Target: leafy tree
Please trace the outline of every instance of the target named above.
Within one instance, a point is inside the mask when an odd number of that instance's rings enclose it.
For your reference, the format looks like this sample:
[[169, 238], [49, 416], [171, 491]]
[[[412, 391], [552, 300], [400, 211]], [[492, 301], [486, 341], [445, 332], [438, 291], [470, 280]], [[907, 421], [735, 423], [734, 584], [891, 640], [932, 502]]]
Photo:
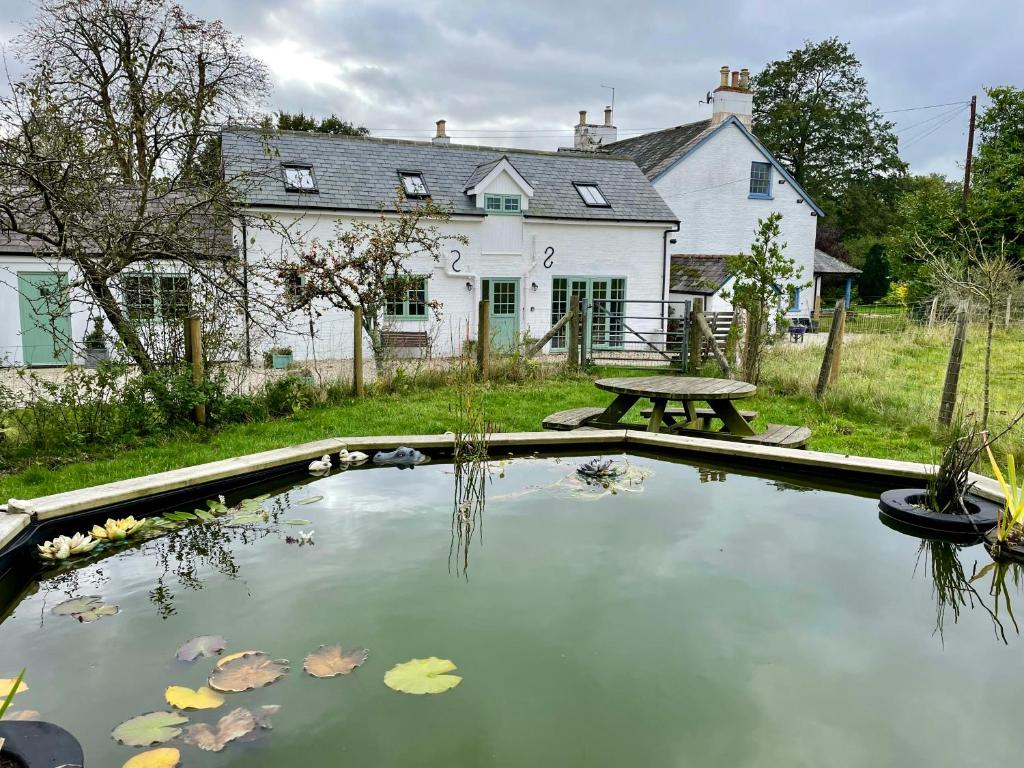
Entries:
[[869, 302], [876, 302], [888, 293], [890, 281], [888, 264], [884, 245], [875, 242], [868, 251], [860, 277], [858, 281], [859, 293], [863, 300]]
[[246, 118], [252, 105], [270, 90], [266, 67], [244, 53], [241, 40], [228, 32], [220, 22], [200, 20], [167, 0], [45, 0], [16, 43], [25, 74], [0, 101], [0, 223], [6, 230], [29, 238], [53, 264], [72, 265], [70, 288], [113, 326], [127, 353], [146, 374], [157, 368], [124, 304], [124, 276], [170, 262], [185, 267], [200, 280], [219, 281], [225, 303], [243, 294], [227, 234], [230, 221], [241, 214], [242, 182], [213, 173], [204, 155], [225, 121]]
[[786, 59], [770, 62], [754, 78], [754, 132], [830, 216], [834, 216], [845, 237], [883, 230], [890, 204], [898, 189], [898, 181], [907, 168], [899, 158], [894, 126], [871, 104], [860, 63], [847, 44], [834, 37], [815, 43], [807, 41], [802, 49], [791, 51]]
[[985, 240], [993, 247], [1005, 239], [1007, 249], [1015, 259], [1024, 260], [1024, 90], [1008, 86], [985, 89], [991, 103], [980, 115], [978, 121], [980, 141], [972, 169], [970, 212]]
[[940, 174], [909, 176], [903, 181], [903, 190], [897, 199], [894, 208], [895, 216], [893, 225], [884, 242], [891, 277], [907, 284], [911, 299], [922, 299], [931, 294], [933, 286], [922, 271], [921, 244], [932, 251], [944, 251], [959, 229], [958, 220], [962, 213], [962, 191], [959, 183], [950, 181]]
[[747, 325], [746, 340], [741, 363], [744, 379], [755, 384], [759, 382], [762, 363], [768, 348], [780, 333], [785, 312], [780, 306], [780, 297], [788, 290], [806, 287], [808, 283], [802, 283], [802, 268], [798, 267], [794, 260], [784, 255], [786, 243], [779, 243], [781, 214], [773, 212], [765, 219], [759, 219], [750, 255], [742, 254], [726, 257], [726, 269], [733, 279], [732, 288], [723, 294], [735, 305], [745, 312]]
[[333, 113], [328, 117], [318, 119], [311, 115], [307, 115], [302, 112], [294, 113], [279, 111], [276, 115], [276, 127], [281, 130], [286, 130], [352, 136], [367, 136], [371, 132], [366, 128], [343, 120]]
[[[378, 364], [384, 360], [386, 351], [382, 338], [387, 303], [403, 297], [409, 289], [414, 278], [408, 266], [410, 260], [425, 257], [439, 264], [446, 244], [454, 242], [466, 244], [469, 240], [462, 234], [445, 234], [438, 225], [450, 222], [451, 212], [429, 200], [409, 204], [399, 188], [394, 204], [390, 208], [383, 205], [376, 219], [335, 224], [335, 237], [327, 240], [314, 239], [298, 246], [296, 260], [285, 259], [276, 265], [277, 272], [287, 291], [291, 310], [305, 309], [313, 315], [319, 314], [318, 305], [325, 304], [348, 311], [362, 310], [362, 322]], [[437, 302], [430, 302], [428, 306], [438, 317], [441, 307]]]

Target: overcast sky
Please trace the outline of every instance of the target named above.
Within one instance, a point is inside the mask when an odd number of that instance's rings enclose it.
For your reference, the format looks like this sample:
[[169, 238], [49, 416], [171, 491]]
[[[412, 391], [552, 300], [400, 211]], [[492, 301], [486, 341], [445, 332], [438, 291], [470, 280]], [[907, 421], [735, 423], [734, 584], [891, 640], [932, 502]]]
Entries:
[[[717, 85], [719, 67], [759, 69], [807, 41], [835, 35], [849, 42], [862, 63], [874, 104], [885, 111], [963, 101], [992, 85], [1024, 86], [1024, 4], [1018, 0], [844, 0], [840, 3], [804, 0], [701, 0], [563, 1], [387, 0], [184, 0], [183, 5], [204, 18], [220, 17], [271, 69], [277, 86], [270, 108], [338, 115], [370, 128], [375, 135], [428, 138], [436, 118], [447, 118], [450, 135], [466, 142], [544, 148], [572, 145], [572, 127], [581, 108], [597, 121], [615, 86], [615, 118], [620, 138], [707, 117], [711, 108], [697, 102]], [[962, 175], [968, 113], [961, 104], [945, 107], [892, 113], [901, 139], [901, 153], [915, 171]], [[0, 0], [3, 37], [9, 37], [35, 4], [17, 0]]]

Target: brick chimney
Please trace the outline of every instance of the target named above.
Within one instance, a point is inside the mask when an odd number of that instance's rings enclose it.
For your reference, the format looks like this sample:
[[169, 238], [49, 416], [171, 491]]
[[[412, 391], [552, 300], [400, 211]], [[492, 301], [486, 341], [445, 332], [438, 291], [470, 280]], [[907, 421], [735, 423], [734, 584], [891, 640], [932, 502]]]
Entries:
[[443, 145], [449, 145], [451, 140], [446, 133], [446, 120], [441, 119], [436, 122], [436, 133], [432, 140], [432, 144]]
[[751, 127], [752, 121], [752, 92], [750, 86], [750, 78], [749, 69], [745, 68], [730, 72], [729, 66], [723, 66], [720, 70], [720, 85], [714, 90], [712, 124], [717, 124], [722, 122], [730, 116], [736, 116], [747, 128]]
[[613, 112], [611, 106], [606, 106], [604, 110], [604, 124], [592, 124], [587, 122], [587, 113], [584, 109], [579, 111], [579, 120], [574, 130], [574, 149], [584, 151], [595, 151], [617, 140], [617, 129], [613, 122]]

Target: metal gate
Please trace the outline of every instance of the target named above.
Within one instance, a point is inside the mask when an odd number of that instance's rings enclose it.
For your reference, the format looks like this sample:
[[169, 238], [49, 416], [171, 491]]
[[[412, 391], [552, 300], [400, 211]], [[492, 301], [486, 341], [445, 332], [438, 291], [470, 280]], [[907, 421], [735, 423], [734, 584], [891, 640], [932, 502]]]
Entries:
[[583, 331], [583, 360], [585, 364], [654, 370], [669, 369], [681, 372], [686, 371], [691, 307], [690, 300], [673, 302], [617, 299], [593, 299], [580, 304], [584, 316]]

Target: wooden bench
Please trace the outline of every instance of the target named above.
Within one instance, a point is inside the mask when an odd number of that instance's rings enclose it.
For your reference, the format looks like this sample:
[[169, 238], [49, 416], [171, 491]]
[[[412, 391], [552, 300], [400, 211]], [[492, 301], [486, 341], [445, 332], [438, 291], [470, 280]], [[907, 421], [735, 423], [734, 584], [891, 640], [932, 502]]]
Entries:
[[563, 431], [567, 431], [585, 427], [587, 421], [601, 415], [606, 409], [602, 407], [580, 407], [556, 412], [544, 418], [541, 426], [545, 429]]
[[742, 438], [742, 442], [776, 447], [793, 448], [804, 448], [811, 437], [811, 431], [808, 427], [773, 424], [768, 424], [765, 431], [756, 435]]
[[381, 342], [384, 348], [390, 350], [395, 358], [417, 358], [426, 357], [430, 346], [427, 331], [381, 331]]
[[[711, 421], [719, 417], [711, 408], [694, 408], [701, 429], [710, 429]], [[665, 409], [664, 415], [677, 422], [685, 422], [687, 417], [686, 410], [681, 407], [670, 407]], [[758, 412], [750, 410], [740, 410], [739, 413], [746, 421], [751, 422], [758, 417]], [[651, 407], [641, 411], [642, 416], [649, 419], [652, 411]]]

